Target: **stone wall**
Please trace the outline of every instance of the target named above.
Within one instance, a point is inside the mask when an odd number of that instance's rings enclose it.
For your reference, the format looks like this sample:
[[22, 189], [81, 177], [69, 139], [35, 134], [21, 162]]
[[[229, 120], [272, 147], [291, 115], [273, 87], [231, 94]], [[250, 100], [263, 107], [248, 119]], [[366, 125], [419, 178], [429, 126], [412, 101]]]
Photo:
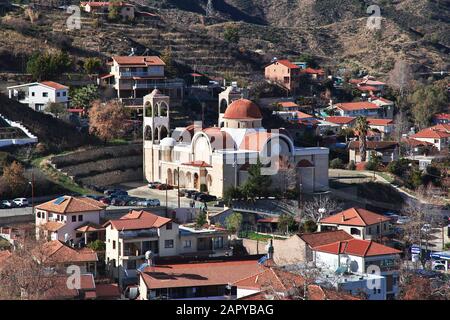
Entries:
[[268, 253], [267, 252], [266, 247], [268, 243], [264, 241], [260, 241], [247, 239], [243, 238], [245, 239], [242, 239], [242, 244], [243, 246], [246, 250], [249, 255], [264, 254]]

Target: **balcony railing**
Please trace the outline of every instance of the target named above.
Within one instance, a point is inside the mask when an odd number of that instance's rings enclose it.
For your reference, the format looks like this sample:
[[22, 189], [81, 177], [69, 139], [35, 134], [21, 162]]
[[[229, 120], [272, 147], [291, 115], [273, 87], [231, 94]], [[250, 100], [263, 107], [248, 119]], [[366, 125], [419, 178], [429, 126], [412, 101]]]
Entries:
[[155, 230], [139, 230], [135, 231], [122, 231], [119, 233], [119, 237], [122, 239], [144, 238], [157, 238], [158, 236], [158, 232]]
[[159, 77], [164, 77], [164, 73], [147, 72], [145, 71], [138, 72], [122, 71], [124, 72], [120, 72], [120, 76], [125, 77], [156, 77], [161, 76]]

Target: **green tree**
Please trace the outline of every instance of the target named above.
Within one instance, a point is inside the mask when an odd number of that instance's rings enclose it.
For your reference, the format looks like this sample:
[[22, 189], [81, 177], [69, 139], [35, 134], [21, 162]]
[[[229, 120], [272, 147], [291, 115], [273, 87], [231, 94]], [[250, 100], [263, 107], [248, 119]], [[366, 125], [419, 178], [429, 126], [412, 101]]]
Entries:
[[335, 169], [342, 169], [344, 168], [344, 164], [342, 160], [340, 158], [336, 158], [330, 161], [330, 168]]
[[72, 95], [71, 96], [71, 103], [74, 107], [87, 109], [91, 107], [92, 103], [99, 98], [98, 90], [97, 86], [93, 85], [89, 85], [87, 86], [75, 89]]
[[312, 233], [316, 231], [317, 229], [317, 223], [312, 220], [307, 220], [302, 224], [302, 228], [301, 228], [304, 233]]
[[435, 84], [427, 85], [421, 86], [410, 95], [408, 99], [412, 106], [412, 112], [414, 119], [415, 124], [421, 129], [429, 126], [431, 122], [433, 115], [444, 110], [448, 103], [448, 96], [445, 88], [441, 85]]
[[360, 145], [359, 146], [360, 155], [361, 159], [361, 163], [366, 161], [366, 157], [367, 141], [366, 139], [369, 128], [369, 125], [367, 120], [366, 117], [359, 116], [356, 120], [356, 124], [355, 129], [358, 133]]
[[230, 25], [229, 25], [225, 27], [224, 34], [224, 39], [229, 42], [236, 43], [238, 43], [240, 38], [239, 34], [239, 30], [238, 27]]
[[59, 103], [51, 102], [46, 105], [45, 111], [46, 111], [52, 114], [57, 118], [61, 118], [63, 116], [68, 114], [67, 108], [61, 103]]
[[118, 5], [120, 1], [116, 0], [113, 0], [109, 2], [108, 11], [108, 19], [112, 21], [114, 21], [118, 20], [119, 16], [119, 5]]
[[61, 74], [61, 73], [69, 71], [73, 63], [67, 53], [63, 52], [51, 53], [47, 53], [35, 52], [29, 59], [27, 63], [27, 73], [30, 73], [35, 80], [46, 80], [51, 79]]
[[91, 57], [84, 60], [83, 65], [83, 67], [85, 71], [87, 74], [91, 74], [99, 72], [101, 69], [102, 64], [100, 60], [100, 59]]
[[243, 218], [241, 214], [237, 212], [235, 212], [228, 216], [225, 221], [226, 227], [229, 231], [230, 231], [237, 234], [241, 228]]
[[201, 210], [197, 216], [196, 219], [196, 227], [200, 228], [204, 226], [204, 225], [208, 223], [207, 220], [206, 211], [202, 210]]
[[100, 240], [96, 240], [90, 243], [86, 246], [93, 250], [97, 252], [98, 251], [104, 251], [106, 250], [106, 246], [105, 242], [104, 242]]
[[319, 67], [315, 57], [310, 54], [306, 53], [302, 53], [299, 57], [298, 55], [297, 61], [302, 62], [306, 62], [308, 67], [315, 68]]
[[287, 213], [283, 213], [279, 216], [278, 225], [278, 229], [279, 231], [289, 233], [289, 232], [294, 230], [296, 225], [296, 223], [293, 215]]
[[229, 207], [232, 205], [233, 199], [241, 199], [242, 197], [242, 191], [237, 187], [236, 189], [234, 186], [230, 186], [224, 190], [224, 193], [222, 198], [226, 205]]
[[165, 64], [165, 73], [166, 73], [168, 77], [173, 77], [177, 76], [177, 71], [173, 57], [172, 50], [170, 47], [166, 47], [161, 54], [160, 58]]
[[258, 157], [257, 163], [249, 166], [248, 173], [249, 175], [247, 180], [242, 188], [243, 193], [247, 199], [251, 199], [253, 200], [257, 197], [262, 197], [267, 195], [270, 186], [272, 182], [270, 175], [262, 175], [261, 172], [262, 164]]

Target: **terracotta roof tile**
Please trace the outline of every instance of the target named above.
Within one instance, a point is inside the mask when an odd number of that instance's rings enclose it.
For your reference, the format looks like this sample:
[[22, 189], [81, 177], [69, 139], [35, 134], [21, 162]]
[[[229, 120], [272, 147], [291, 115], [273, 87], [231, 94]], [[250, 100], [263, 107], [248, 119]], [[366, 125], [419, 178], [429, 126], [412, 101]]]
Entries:
[[372, 102], [363, 101], [361, 102], [353, 102], [343, 103], [339, 103], [335, 105], [336, 107], [345, 111], [363, 110], [376, 109], [380, 109], [380, 107]]
[[141, 275], [148, 288], [156, 289], [159, 288], [169, 288], [199, 286], [226, 285], [255, 274], [261, 270], [262, 266], [258, 265], [257, 260], [246, 260], [242, 261], [232, 261], [208, 262], [184, 264], [161, 265], [147, 268]]
[[98, 261], [97, 254], [93, 250], [86, 248], [79, 250], [72, 248], [57, 240], [53, 240], [45, 243], [42, 246], [42, 250], [36, 248], [35, 254], [44, 255], [39, 257], [44, 259], [44, 263], [52, 264], [80, 262], [94, 262]]
[[354, 117], [336, 116], [329, 116], [331, 117], [326, 117], [325, 120], [326, 121], [333, 123], [340, 124], [348, 124], [354, 122], [356, 118]]
[[316, 251], [334, 254], [346, 254], [363, 257], [372, 256], [386, 255], [397, 254], [401, 253], [401, 251], [378, 243], [370, 240], [352, 239], [344, 241], [340, 241], [333, 243], [315, 247], [314, 250]]
[[277, 60], [277, 62], [291, 69], [300, 69], [300, 67], [294, 64], [288, 60], [286, 59], [282, 59], [284, 60]]
[[410, 137], [414, 138], [438, 138], [436, 139], [446, 138], [450, 137], [450, 124], [439, 124], [432, 127], [424, 129], [415, 134]]
[[319, 246], [340, 241], [354, 239], [351, 235], [346, 232], [342, 230], [337, 230], [335, 231], [330, 231], [320, 232], [305, 234], [299, 234], [298, 237], [305, 241], [309, 246], [313, 248]]
[[133, 65], [140, 66], [138, 65], [147, 66], [153, 65], [158, 66], [165, 66], [165, 64], [159, 57], [155, 56], [113, 56], [112, 59], [116, 61], [119, 65]]
[[351, 208], [341, 212], [322, 219], [321, 218], [320, 223], [335, 224], [341, 225], [364, 226], [368, 226], [382, 222], [390, 221], [390, 218], [380, 215], [368, 210], [359, 208]]
[[96, 211], [100, 211], [106, 208], [106, 205], [96, 200], [85, 197], [80, 197], [65, 196], [52, 200], [36, 206], [36, 208], [42, 210], [61, 214], [83, 212]]
[[39, 83], [41, 84], [50, 87], [57, 90], [64, 89], [69, 89], [69, 87], [63, 85], [52, 81], [43, 81]]
[[157, 215], [143, 210], [139, 211], [132, 210], [129, 213], [117, 220], [111, 220], [105, 223], [104, 227], [105, 227], [111, 224], [112, 227], [117, 230], [135, 230], [144, 229], [159, 228], [167, 223], [173, 220], [168, 218], [162, 217]]
[[[368, 141], [367, 140], [366, 145], [367, 150], [379, 150], [394, 149], [398, 147], [398, 143], [393, 141]], [[348, 148], [351, 149], [359, 149], [360, 143], [360, 141], [351, 141], [349, 144]]]

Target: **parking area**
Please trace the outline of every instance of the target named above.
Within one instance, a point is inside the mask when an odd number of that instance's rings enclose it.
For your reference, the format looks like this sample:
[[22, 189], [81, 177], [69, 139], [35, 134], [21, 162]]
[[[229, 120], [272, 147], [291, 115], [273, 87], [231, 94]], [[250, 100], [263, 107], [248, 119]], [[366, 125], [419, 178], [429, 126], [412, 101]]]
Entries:
[[[166, 191], [164, 190], [151, 189], [146, 185], [142, 185], [144, 186], [135, 187], [127, 190], [129, 195], [129, 196], [147, 199], [159, 199], [161, 206], [166, 206]], [[178, 207], [178, 201], [177, 190], [167, 190], [167, 204], [169, 207], [176, 208]], [[185, 197], [180, 197], [180, 207], [189, 207], [191, 200]]]

